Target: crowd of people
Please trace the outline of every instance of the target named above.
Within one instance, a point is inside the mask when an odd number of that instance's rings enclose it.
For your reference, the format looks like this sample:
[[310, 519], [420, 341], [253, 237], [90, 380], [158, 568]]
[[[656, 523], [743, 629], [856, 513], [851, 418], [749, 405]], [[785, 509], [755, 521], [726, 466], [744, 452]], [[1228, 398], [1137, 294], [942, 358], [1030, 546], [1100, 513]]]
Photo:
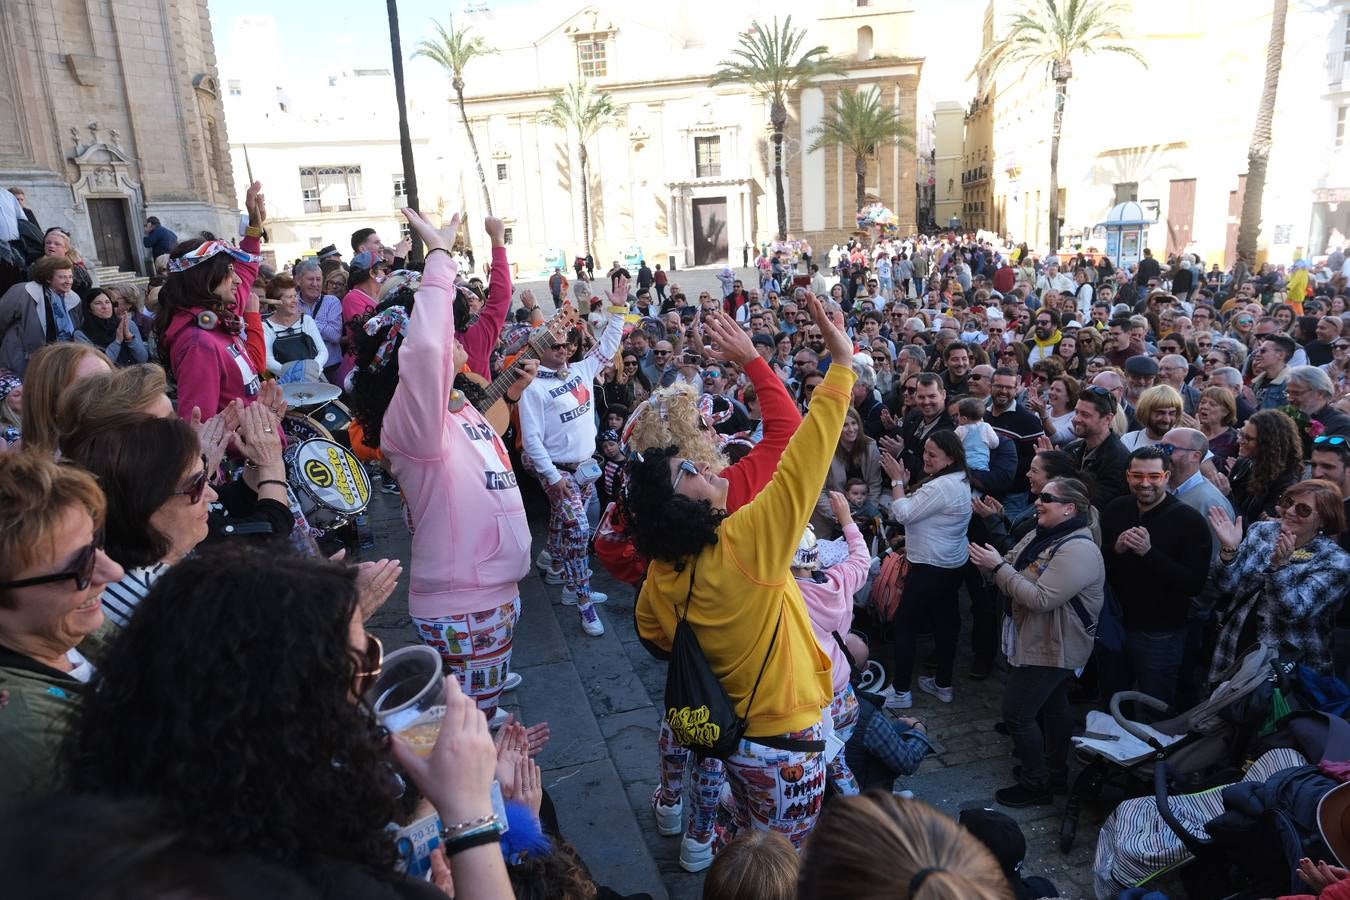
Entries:
[[[958, 824], [894, 785], [933, 751], [913, 690], [960, 707], [961, 682], [1000, 678], [1010, 773], [993, 799], [1006, 808], [1050, 805], [1069, 785], [1071, 740], [1083, 710], [1134, 687], [1176, 712], [1210, 694], [1252, 644], [1265, 644], [1323, 674], [1349, 673], [1350, 326], [1342, 261], [1220, 273], [1189, 257], [1122, 268], [1094, 253], [1043, 257], [956, 234], [841, 244], [814, 260], [808, 243], [762, 250], [748, 280], [723, 270], [714, 289], [685, 294], [670, 272], [614, 264], [600, 281], [581, 258], [575, 284], [554, 272], [551, 311], [512, 284], [503, 222], [483, 222], [491, 255], [471, 274], [457, 215], [438, 228], [414, 210], [403, 211], [427, 252], [416, 266], [367, 227], [352, 233], [349, 261], [332, 246], [277, 273], [260, 264], [268, 211], [261, 184], [250, 186], [240, 240], [178, 237], [150, 219], [144, 241], [163, 269], [147, 290], [97, 287], [61, 228], [35, 247], [20, 196], [6, 193], [0, 305], [0, 811], [0, 859], [15, 860], [76, 822], [84, 845], [138, 850], [24, 866], [22, 896], [78, 895], [91, 880], [221, 896], [212, 885], [297, 896], [608, 897], [563, 834], [533, 758], [548, 744], [548, 725], [524, 726], [498, 707], [522, 679], [511, 667], [523, 582], [536, 566], [588, 637], [606, 633], [594, 566], [634, 588], [636, 630], [647, 650], [670, 663], [651, 809], [660, 834], [681, 838], [680, 865], [707, 873], [705, 897], [1051, 897], [1053, 886], [1021, 876], [1022, 834], [997, 810], [970, 811]], [[348, 561], [339, 545], [360, 533], [305, 520], [294, 452], [308, 437], [287, 397], [342, 396], [334, 437], [376, 488], [399, 498], [412, 541], [409, 558]], [[413, 635], [440, 656], [446, 679], [439, 736], [422, 756], [373, 713], [385, 652], [364, 624], [395, 590], [405, 570]], [[545, 550], [531, 560], [530, 494], [548, 506]], [[425, 860], [405, 835], [430, 816], [437, 826]], [[965, 597], [971, 666], [957, 672]], [[863, 680], [880, 666], [890, 686]]]

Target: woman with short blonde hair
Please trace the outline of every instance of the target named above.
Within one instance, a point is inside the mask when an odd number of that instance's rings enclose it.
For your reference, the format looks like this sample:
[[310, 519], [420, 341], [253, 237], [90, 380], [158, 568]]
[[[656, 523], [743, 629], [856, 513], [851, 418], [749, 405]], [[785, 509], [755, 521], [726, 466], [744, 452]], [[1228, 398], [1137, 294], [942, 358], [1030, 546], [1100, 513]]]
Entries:
[[90, 376], [112, 371], [112, 365], [103, 351], [88, 344], [76, 343], [57, 343], [43, 347], [33, 354], [24, 378], [22, 413], [22, 445], [23, 449], [55, 456], [60, 436], [56, 413], [63, 393], [74, 383]]

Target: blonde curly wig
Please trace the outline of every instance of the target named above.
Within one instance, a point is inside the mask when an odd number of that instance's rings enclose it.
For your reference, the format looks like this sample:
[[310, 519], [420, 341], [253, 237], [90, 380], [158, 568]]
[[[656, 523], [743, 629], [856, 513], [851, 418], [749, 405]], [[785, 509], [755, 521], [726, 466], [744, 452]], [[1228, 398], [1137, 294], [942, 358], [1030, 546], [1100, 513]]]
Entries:
[[625, 443], [628, 449], [642, 453], [654, 448], [677, 446], [684, 457], [698, 464], [706, 464], [715, 472], [719, 472], [729, 464], [720, 450], [713, 430], [703, 428], [698, 403], [699, 396], [689, 384], [679, 383], [654, 390], [649, 398], [634, 410], [624, 428]]

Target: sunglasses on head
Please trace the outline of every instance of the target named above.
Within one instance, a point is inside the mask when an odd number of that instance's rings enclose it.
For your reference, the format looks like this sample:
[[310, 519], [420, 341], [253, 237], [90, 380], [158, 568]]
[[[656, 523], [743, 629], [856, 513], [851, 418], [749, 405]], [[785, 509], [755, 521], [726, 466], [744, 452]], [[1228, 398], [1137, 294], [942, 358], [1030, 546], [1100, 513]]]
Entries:
[[71, 568], [57, 573], [0, 583], [0, 589], [8, 590], [59, 582], [73, 578], [77, 590], [86, 590], [91, 583], [98, 553], [104, 546], [104, 531], [100, 529], [95, 532], [92, 542], [80, 550], [71, 564]]
[[202, 456], [203, 469], [192, 479], [187, 488], [174, 491], [173, 496], [187, 496], [190, 504], [194, 505], [200, 503], [209, 479], [206, 456]]
[[381, 674], [384, 656], [382, 642], [374, 635], [366, 632], [366, 646], [359, 659], [358, 668], [355, 677], [354, 689], [357, 696], [362, 696], [373, 686], [376, 678]]
[[1332, 436], [1323, 435], [1313, 438], [1313, 446], [1342, 446], [1346, 444], [1348, 439], [1343, 436]]
[[1291, 513], [1299, 519], [1308, 519], [1313, 517], [1315, 510], [1309, 504], [1302, 502], [1296, 502], [1291, 495], [1285, 494], [1276, 502], [1275, 507], [1280, 514]]

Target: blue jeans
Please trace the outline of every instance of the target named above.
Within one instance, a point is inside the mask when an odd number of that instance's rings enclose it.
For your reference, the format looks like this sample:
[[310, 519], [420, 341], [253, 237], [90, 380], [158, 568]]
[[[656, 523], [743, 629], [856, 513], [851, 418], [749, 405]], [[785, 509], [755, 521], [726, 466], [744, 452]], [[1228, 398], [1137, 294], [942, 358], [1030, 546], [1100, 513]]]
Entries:
[[[1067, 685], [1074, 672], [1067, 669], [1037, 666], [1012, 666], [1006, 685], [1002, 709], [1003, 719], [1014, 742], [1014, 754], [1022, 764], [1021, 781], [1033, 786], [1044, 786], [1049, 779], [1061, 780], [1067, 778], [1067, 762], [1072, 726], [1072, 713], [1067, 694]], [[1039, 714], [1041, 725], [1036, 721]]]
[[1012, 492], [1003, 497], [1001, 501], [1004, 509], [1004, 513], [1010, 524], [1014, 523], [1032, 506], [1028, 490], [1020, 492]]
[[1126, 691], [1131, 682], [1136, 683], [1138, 690], [1172, 705], [1177, 692], [1186, 643], [1187, 631], [1152, 632], [1130, 629], [1126, 631], [1124, 653], [1127, 670], [1122, 680]]

